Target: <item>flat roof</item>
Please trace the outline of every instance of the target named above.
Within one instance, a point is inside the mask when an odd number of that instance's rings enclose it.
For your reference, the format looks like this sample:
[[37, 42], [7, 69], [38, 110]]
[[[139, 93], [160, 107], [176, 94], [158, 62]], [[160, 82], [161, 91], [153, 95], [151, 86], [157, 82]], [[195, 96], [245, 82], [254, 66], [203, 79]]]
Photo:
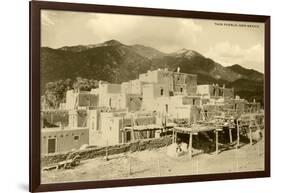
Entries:
[[163, 126], [158, 125], [154, 124], [149, 124], [151, 125], [140, 125], [132, 127], [132, 126], [125, 127], [121, 130], [136, 130], [140, 131], [145, 130], [154, 130], [163, 129]]
[[41, 132], [48, 132], [63, 131], [69, 131], [82, 130], [86, 130], [90, 128], [86, 127], [62, 127], [64, 128], [60, 127], [53, 127], [51, 128], [41, 128]]

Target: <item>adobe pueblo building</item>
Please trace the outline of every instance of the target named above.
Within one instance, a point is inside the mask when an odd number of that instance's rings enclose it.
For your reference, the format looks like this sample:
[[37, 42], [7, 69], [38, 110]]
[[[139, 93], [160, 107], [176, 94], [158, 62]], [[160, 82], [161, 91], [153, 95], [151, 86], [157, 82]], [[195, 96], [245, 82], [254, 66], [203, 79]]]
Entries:
[[176, 134], [185, 128], [191, 128], [195, 125], [211, 122], [218, 122], [218, 117], [222, 117], [224, 121], [230, 117], [234, 119], [245, 114], [258, 114], [261, 112], [259, 103], [254, 102], [249, 102], [234, 95], [234, 89], [215, 84], [207, 85], [197, 85], [197, 75], [191, 74], [181, 73], [179, 67], [176, 72], [172, 72], [165, 69], [160, 69], [152, 71], [139, 75], [138, 79], [132, 80], [118, 84], [107, 83], [100, 81], [98, 88], [87, 91], [68, 90], [66, 94], [66, 102], [61, 104], [59, 109], [52, 110], [42, 109], [41, 120], [42, 133], [41, 136], [41, 150], [42, 154], [46, 154], [69, 151], [75, 149], [87, 146], [106, 146], [132, 142], [137, 140], [141, 140], [155, 138], [159, 138], [164, 135], [173, 135], [173, 140], [175, 140]]

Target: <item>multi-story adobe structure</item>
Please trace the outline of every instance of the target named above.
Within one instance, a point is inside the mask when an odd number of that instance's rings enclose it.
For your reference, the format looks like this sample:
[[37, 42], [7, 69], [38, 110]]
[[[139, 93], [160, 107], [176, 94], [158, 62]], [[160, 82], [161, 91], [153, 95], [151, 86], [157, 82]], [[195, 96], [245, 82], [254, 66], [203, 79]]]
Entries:
[[[59, 127], [55, 129], [44, 129], [43, 134], [42, 143], [44, 143], [42, 152], [52, 153], [54, 150], [54, 143], [58, 144], [55, 149], [57, 151], [66, 151], [84, 144], [103, 146], [129, 142], [133, 140], [140, 139], [159, 137], [161, 131], [167, 123], [177, 120], [184, 120], [188, 123], [196, 122], [200, 117], [202, 109], [207, 112], [215, 112], [218, 106], [228, 108], [243, 110], [247, 101], [234, 97], [234, 90], [231, 88], [220, 87], [219, 85], [197, 85], [197, 75], [182, 73], [180, 71], [172, 72], [165, 69], [159, 69], [139, 75], [138, 79], [133, 80], [119, 84], [115, 84], [99, 82], [99, 87], [87, 92], [76, 91], [72, 90], [66, 92], [66, 102], [61, 106], [62, 110], [68, 112], [68, 126]], [[73, 138], [67, 138], [68, 142], [64, 145], [58, 145], [64, 137], [48, 141], [47, 139], [53, 139], [53, 136], [65, 135], [65, 137], [70, 137], [74, 133]], [[83, 138], [82, 133], [77, 135], [81, 137], [75, 137], [77, 132], [83, 132]], [[257, 110], [258, 105], [250, 105], [255, 107]]]

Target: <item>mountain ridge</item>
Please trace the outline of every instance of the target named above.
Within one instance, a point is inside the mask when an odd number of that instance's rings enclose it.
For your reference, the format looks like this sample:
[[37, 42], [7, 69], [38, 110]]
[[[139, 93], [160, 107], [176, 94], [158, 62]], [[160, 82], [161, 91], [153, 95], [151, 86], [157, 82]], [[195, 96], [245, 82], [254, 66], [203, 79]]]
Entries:
[[[97, 44], [70, 46], [66, 46], [56, 49], [45, 47], [41, 47], [41, 71], [44, 76], [42, 76], [42, 89], [49, 82], [55, 81], [68, 78], [73, 79], [80, 77], [106, 81], [114, 83], [119, 83], [137, 78], [140, 73], [144, 73], [149, 70], [154, 70], [160, 68], [167, 68], [171, 71], [176, 71], [178, 66], [183, 73], [198, 74], [198, 84], [209, 84], [216, 83], [228, 85], [244, 93], [248, 90], [253, 90], [258, 89], [259, 94], [263, 80], [263, 74], [252, 69], [248, 69], [236, 64], [226, 67], [205, 56], [194, 50], [189, 50], [184, 48], [178, 51], [170, 53], [164, 53], [154, 48], [147, 46], [138, 44], [132, 45], [126, 45], [116, 40], [110, 40]], [[236, 83], [240, 80], [244, 81], [243, 87]]]

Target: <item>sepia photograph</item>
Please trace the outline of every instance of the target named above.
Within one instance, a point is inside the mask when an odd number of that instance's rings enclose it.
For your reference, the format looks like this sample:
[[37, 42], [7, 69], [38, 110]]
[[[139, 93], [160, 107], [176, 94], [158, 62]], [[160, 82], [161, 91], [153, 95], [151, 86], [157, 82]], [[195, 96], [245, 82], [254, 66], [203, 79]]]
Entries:
[[180, 176], [192, 176], [208, 174], [226, 174], [265, 171], [265, 132], [265, 104], [265, 23], [260, 22], [154, 16], [60, 10], [40, 9], [40, 89], [40, 143], [40, 184], [50, 184], [76, 182], [118, 180]]

